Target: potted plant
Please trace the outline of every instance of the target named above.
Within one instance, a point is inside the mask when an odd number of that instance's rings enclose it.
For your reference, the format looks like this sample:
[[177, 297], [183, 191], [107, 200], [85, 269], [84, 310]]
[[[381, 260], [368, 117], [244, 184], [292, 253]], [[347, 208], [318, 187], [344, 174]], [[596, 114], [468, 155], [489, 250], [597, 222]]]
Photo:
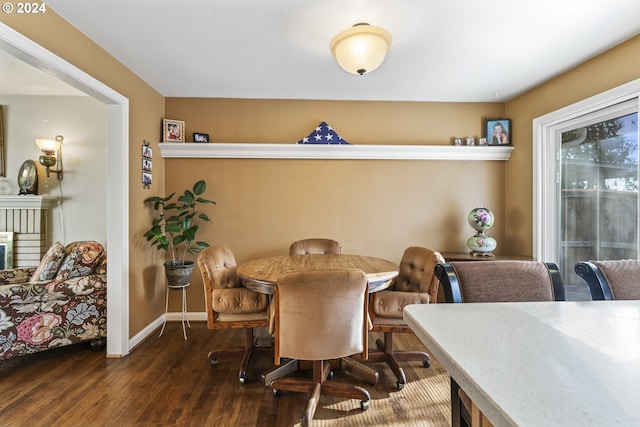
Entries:
[[166, 197], [154, 196], [144, 199], [145, 204], [150, 203], [158, 214], [153, 220], [151, 228], [143, 235], [151, 245], [167, 252], [169, 259], [164, 264], [169, 286], [186, 286], [189, 282], [195, 263], [185, 259], [187, 253], [196, 254], [209, 245], [205, 242], [196, 240], [196, 235], [199, 227], [195, 220], [211, 222], [207, 214], [196, 211], [199, 204], [215, 204], [214, 201], [200, 197], [206, 190], [206, 183], [203, 179], [195, 183], [192, 190], [185, 190], [183, 195], [178, 197], [177, 202], [173, 202], [175, 192]]

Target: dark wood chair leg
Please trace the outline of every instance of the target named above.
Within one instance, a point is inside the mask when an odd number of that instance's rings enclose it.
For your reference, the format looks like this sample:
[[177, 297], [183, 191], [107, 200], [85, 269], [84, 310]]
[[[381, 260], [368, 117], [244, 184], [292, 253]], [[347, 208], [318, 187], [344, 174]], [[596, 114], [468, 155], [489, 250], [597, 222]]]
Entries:
[[340, 368], [360, 378], [368, 383], [373, 385], [378, 384], [379, 380], [379, 373], [372, 368], [349, 357], [344, 358], [340, 359]]
[[242, 353], [243, 355], [238, 375], [241, 383], [245, 384], [249, 381], [248, 372], [248, 367], [254, 351], [259, 350], [273, 350], [269, 347], [258, 347], [257, 342], [254, 336], [254, 332], [253, 328], [247, 328], [245, 331], [245, 342], [243, 347], [226, 348], [209, 352], [208, 357], [212, 366], [216, 366], [218, 364], [217, 357], [222, 354], [237, 353]]
[[270, 386], [273, 381], [280, 378], [284, 377], [300, 369], [299, 360], [290, 360], [285, 363], [279, 366], [273, 368], [268, 371], [263, 373], [261, 377], [262, 381], [265, 386]]
[[255, 344], [254, 339], [253, 328], [247, 328], [245, 332], [245, 349], [239, 371], [239, 381], [245, 385], [248, 381], [248, 376], [247, 372], [249, 363], [251, 359], [253, 349]]
[[302, 426], [310, 426], [312, 420], [315, 414], [319, 401], [321, 393], [322, 384], [318, 382], [314, 386], [309, 397], [305, 411], [302, 421]]
[[[277, 378], [270, 382], [270, 386], [274, 391], [275, 396], [279, 396], [281, 391], [305, 392], [309, 393], [306, 409], [302, 421], [302, 425], [307, 426], [311, 423], [319, 403], [319, 400], [322, 394], [334, 396], [361, 400], [360, 408], [365, 411], [369, 406], [370, 396], [369, 392], [362, 387], [349, 384], [330, 381], [326, 381], [331, 372], [331, 364], [327, 361], [320, 360], [311, 362], [313, 369], [313, 378], [295, 377]], [[293, 360], [289, 363], [298, 361]]]
[[376, 346], [379, 352], [373, 352], [369, 354], [369, 362], [385, 362], [389, 366], [397, 380], [396, 386], [401, 390], [406, 384], [406, 376], [399, 364], [400, 362], [421, 361], [424, 367], [430, 367], [430, 358], [427, 353], [420, 351], [409, 351], [393, 352], [393, 332], [384, 332], [384, 339], [376, 338]]

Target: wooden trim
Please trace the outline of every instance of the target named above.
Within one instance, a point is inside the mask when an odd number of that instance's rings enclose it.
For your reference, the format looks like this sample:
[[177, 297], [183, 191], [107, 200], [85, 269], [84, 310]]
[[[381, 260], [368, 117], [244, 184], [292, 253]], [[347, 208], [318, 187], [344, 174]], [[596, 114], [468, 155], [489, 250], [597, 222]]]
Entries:
[[465, 146], [443, 145], [372, 145], [292, 144], [229, 143], [159, 143], [162, 158], [246, 158], [269, 159], [339, 159], [380, 160], [450, 160], [467, 161], [490, 160], [507, 161], [513, 150], [514, 146]]
[[22, 195], [16, 196], [2, 195], [0, 198], [0, 209], [47, 209], [52, 207], [61, 200], [57, 197], [37, 195]]

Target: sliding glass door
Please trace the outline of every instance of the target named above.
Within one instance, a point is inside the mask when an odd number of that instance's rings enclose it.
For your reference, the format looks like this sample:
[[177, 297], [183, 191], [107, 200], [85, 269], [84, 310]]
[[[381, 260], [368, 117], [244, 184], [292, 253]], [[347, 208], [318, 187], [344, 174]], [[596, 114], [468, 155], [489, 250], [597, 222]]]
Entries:
[[558, 132], [556, 140], [560, 146], [559, 155], [560, 171], [556, 179], [560, 187], [558, 205], [560, 209], [558, 225], [559, 261], [563, 279], [566, 285], [579, 284], [581, 280], [572, 271], [576, 261], [638, 258], [638, 186], [639, 182], [638, 165], [638, 124], [637, 101], [613, 106], [572, 120]]

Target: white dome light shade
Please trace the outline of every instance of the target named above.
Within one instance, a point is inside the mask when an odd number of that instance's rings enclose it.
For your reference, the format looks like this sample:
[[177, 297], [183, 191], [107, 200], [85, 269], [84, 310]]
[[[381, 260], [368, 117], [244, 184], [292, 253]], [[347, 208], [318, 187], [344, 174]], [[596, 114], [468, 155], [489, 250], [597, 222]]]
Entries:
[[59, 149], [61, 144], [61, 141], [57, 140], [58, 139], [54, 140], [43, 138], [39, 138], [35, 140], [38, 147], [41, 151], [47, 152], [49, 153], [53, 153]]
[[365, 23], [353, 25], [354, 26], [337, 34], [330, 42], [330, 48], [333, 55], [336, 59], [341, 68], [350, 73], [362, 75], [371, 72], [376, 69], [382, 64], [391, 44], [392, 38], [390, 33], [383, 28], [372, 26]]

